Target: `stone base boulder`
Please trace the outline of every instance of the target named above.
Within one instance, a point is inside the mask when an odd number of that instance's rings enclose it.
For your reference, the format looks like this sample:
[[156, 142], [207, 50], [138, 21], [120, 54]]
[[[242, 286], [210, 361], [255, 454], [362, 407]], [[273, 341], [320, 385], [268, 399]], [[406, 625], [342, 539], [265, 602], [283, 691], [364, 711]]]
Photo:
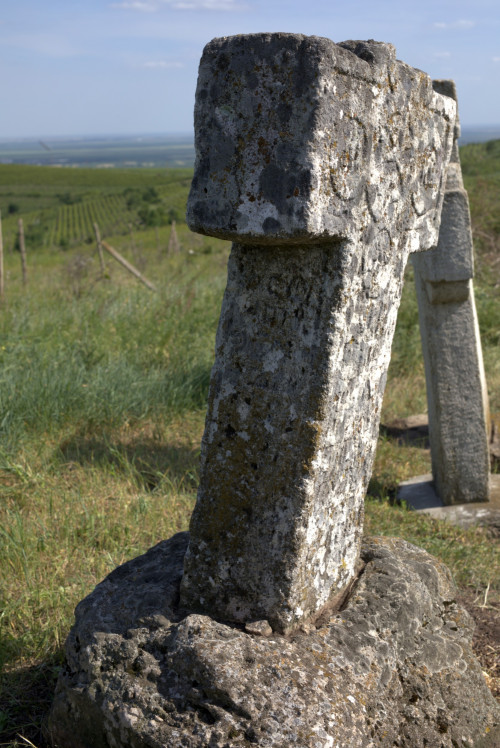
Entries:
[[[277, 748], [450, 747], [499, 745], [500, 708], [490, 693], [470, 646], [472, 627], [470, 616], [456, 602], [456, 589], [444, 564], [401, 539], [373, 538], [364, 540], [362, 551], [363, 570], [343, 607], [287, 637], [274, 634], [264, 625], [237, 626], [180, 610], [178, 600], [188, 535], [182, 532], [115, 570], [76, 608], [76, 621], [66, 644], [67, 663], [60, 676], [49, 725], [52, 743], [61, 748], [219, 748], [262, 746]], [[269, 633], [265, 637], [249, 631]]]

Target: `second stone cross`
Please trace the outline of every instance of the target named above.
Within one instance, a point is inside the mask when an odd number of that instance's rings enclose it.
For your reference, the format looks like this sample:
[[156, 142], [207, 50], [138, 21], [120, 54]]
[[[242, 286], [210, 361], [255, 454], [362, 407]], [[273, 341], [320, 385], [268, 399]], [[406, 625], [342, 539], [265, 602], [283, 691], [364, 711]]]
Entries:
[[218, 332], [202, 453], [201, 478], [181, 588], [182, 605], [227, 620], [245, 623], [265, 619], [278, 632], [286, 633], [339, 598], [355, 576], [363, 523], [363, 502], [373, 460], [391, 346], [408, 254], [436, 246], [445, 177], [453, 140], [455, 101], [434, 91], [429, 76], [396, 60], [393, 46], [372, 41], [335, 44], [327, 39], [290, 34], [262, 34], [216, 39], [206, 46], [200, 66], [195, 112], [196, 166], [188, 207], [188, 222], [193, 231], [234, 240]]

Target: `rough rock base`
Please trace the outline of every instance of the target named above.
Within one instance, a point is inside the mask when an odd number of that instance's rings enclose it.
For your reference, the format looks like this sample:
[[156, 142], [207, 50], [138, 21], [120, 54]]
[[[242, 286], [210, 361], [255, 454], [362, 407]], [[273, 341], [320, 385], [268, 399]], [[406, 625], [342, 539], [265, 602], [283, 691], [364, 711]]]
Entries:
[[365, 540], [362, 551], [363, 571], [343, 609], [309, 631], [307, 626], [290, 636], [259, 636], [201, 615], [190, 615], [178, 608], [178, 593], [188, 536], [183, 532], [151, 549], [148, 553], [117, 568], [76, 609], [76, 622], [66, 642], [67, 664], [61, 674], [50, 719], [51, 740], [61, 748], [227, 748], [249, 746], [317, 748], [407, 747], [450, 748], [499, 745], [500, 708], [489, 691], [470, 647], [472, 628], [470, 616], [455, 602], [455, 588], [446, 567], [427, 553], [399, 539], [376, 538]]

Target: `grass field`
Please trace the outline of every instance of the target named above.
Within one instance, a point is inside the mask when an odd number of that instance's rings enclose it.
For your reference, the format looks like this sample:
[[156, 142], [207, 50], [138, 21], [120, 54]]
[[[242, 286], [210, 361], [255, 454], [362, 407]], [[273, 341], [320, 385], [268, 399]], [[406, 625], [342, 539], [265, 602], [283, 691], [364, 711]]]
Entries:
[[22, 218], [28, 245], [31, 250], [37, 252], [41, 249], [68, 250], [94, 241], [94, 223], [98, 224], [103, 238], [155, 226], [167, 226], [174, 220], [183, 220], [186, 200], [192, 171], [185, 169], [124, 169], [114, 170], [42, 168], [38, 166], [0, 165], [0, 206], [6, 250], [12, 252], [15, 247], [19, 219]]
[[[6, 240], [6, 299], [0, 311], [0, 610], [0, 746], [45, 745], [41, 727], [49, 705], [74, 607], [112, 568], [187, 526], [196, 493], [199, 450], [216, 327], [225, 280], [229, 246], [224, 242], [191, 234], [182, 221], [177, 224], [181, 252], [167, 254], [171, 225], [146, 226], [139, 218], [145, 191], [154, 186], [167, 213], [171, 207], [181, 218], [189, 184], [188, 171], [119, 171], [0, 166], [0, 202]], [[448, 563], [458, 583], [485, 599], [498, 599], [500, 579], [500, 546], [480, 529], [466, 531], [416, 515], [393, 503], [394, 490], [399, 480], [430, 471], [429, 451], [419, 446], [401, 446], [387, 437], [381, 437], [366, 506], [366, 531], [371, 534], [400, 535], [428, 550]], [[461, 149], [471, 201], [476, 245], [476, 294], [492, 411], [500, 414], [500, 141]], [[39, 213], [53, 217], [62, 208], [119, 197], [125, 202], [135, 194], [133, 232], [109, 229], [107, 239], [159, 287], [153, 294], [109, 257], [102, 274], [94, 244], [76, 237], [64, 244], [28, 241], [28, 285], [22, 286], [20, 262], [13, 235], [18, 218]], [[425, 388], [415, 295], [408, 269], [383, 410], [383, 421], [426, 411]], [[9, 203], [17, 203], [18, 211], [9, 214]], [[60, 202], [67, 193], [76, 201]]]

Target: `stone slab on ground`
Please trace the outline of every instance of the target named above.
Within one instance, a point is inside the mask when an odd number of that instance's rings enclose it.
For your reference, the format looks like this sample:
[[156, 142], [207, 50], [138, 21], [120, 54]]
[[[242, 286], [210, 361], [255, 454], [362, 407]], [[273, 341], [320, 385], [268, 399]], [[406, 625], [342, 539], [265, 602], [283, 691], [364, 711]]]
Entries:
[[383, 538], [365, 539], [362, 546], [363, 571], [343, 608], [316, 625], [287, 637], [272, 633], [268, 636], [252, 635], [239, 626], [179, 610], [179, 586], [189, 534], [182, 532], [115, 570], [77, 607], [75, 624], [66, 643], [67, 665], [62, 669], [50, 721], [53, 743], [60, 748], [246, 748], [250, 745], [277, 748], [383, 748], [391, 745], [406, 748], [469, 746], [499, 746], [500, 708], [487, 687], [479, 665], [471, 652], [472, 619], [456, 601], [456, 588], [445, 565], [403, 540]]
[[425, 474], [410, 479], [401, 483], [398, 488], [397, 499], [405, 502], [408, 506], [416, 511], [428, 514], [436, 519], [444, 519], [456, 525], [466, 528], [476, 525], [488, 526], [495, 535], [500, 535], [500, 475], [494, 474], [490, 475], [490, 500], [486, 502], [479, 502], [456, 505], [449, 505], [445, 506], [435, 490], [432, 474]]

